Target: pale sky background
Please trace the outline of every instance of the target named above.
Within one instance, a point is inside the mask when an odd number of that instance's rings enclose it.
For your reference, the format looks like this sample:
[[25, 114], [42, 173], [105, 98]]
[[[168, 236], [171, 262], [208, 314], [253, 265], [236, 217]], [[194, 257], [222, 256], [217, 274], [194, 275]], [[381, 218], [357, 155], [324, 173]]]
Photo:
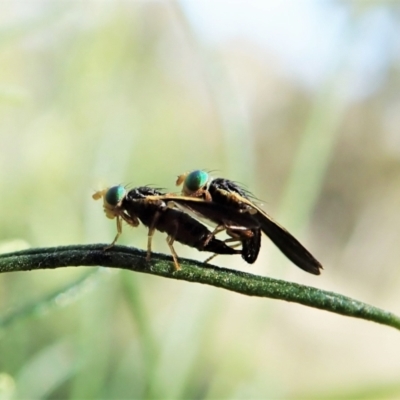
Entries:
[[[356, 100], [372, 94], [380, 85], [386, 74], [391, 59], [400, 57], [400, 30], [396, 23], [397, 2], [389, 2], [322, 0], [219, 0], [215, 1], [181, 0], [180, 4], [187, 16], [198, 38], [208, 46], [218, 46], [237, 38], [248, 40], [259, 46], [261, 53], [272, 54], [280, 60], [283, 70], [288, 76], [311, 89], [319, 87], [327, 78], [337, 74], [337, 68], [345, 68], [350, 77], [351, 86], [348, 90], [349, 100]], [[79, 14], [79, 8], [91, 11], [92, 17], [103, 11], [107, 16], [107, 10], [119, 4], [112, 1], [84, 1], [78, 4], [74, 2], [52, 2], [40, 0], [17, 2], [0, 2], [0, 26], [16, 27], [35, 16], [73, 7]], [[140, 3], [133, 0], [132, 4]]]
[[341, 67], [341, 56], [345, 62], [345, 68], [351, 76], [349, 80], [352, 86], [347, 89], [351, 101], [368, 96], [376, 90], [387, 71], [388, 60], [399, 55], [399, 42], [394, 21], [391, 17], [391, 10], [385, 5], [361, 9], [362, 13], [354, 14], [353, 2], [310, 0], [286, 1], [235, 1], [221, 0], [213, 2], [209, 1], [195, 1], [183, 0], [181, 4], [187, 15], [198, 37], [207, 44], [212, 46], [222, 44], [238, 36], [247, 39], [280, 58], [286, 73], [311, 89], [320, 85], [335, 72], [336, 68]]

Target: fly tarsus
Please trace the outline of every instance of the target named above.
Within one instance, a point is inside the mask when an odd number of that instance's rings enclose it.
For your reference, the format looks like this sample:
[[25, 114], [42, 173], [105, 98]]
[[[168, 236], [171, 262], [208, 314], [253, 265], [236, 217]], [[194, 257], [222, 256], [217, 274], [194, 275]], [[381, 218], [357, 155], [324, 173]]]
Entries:
[[168, 235], [166, 240], [168, 245], [170, 249], [174, 264], [174, 268], [176, 272], [177, 271], [181, 269], [180, 265], [178, 261], [178, 256], [173, 246], [174, 241], [174, 237], [170, 235]]

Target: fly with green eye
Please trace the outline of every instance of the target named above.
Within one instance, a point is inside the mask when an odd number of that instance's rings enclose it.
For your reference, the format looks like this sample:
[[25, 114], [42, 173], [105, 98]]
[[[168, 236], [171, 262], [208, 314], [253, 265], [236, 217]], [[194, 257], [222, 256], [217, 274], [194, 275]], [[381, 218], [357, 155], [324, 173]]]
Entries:
[[[250, 213], [245, 214], [236, 207], [227, 207], [221, 202], [214, 202], [208, 191], [203, 189], [209, 180], [208, 173], [201, 171], [193, 171], [197, 173], [188, 174], [188, 178], [184, 175], [178, 176], [177, 185], [181, 184], [185, 181], [184, 189], [181, 195], [189, 197], [182, 197], [173, 203], [193, 213], [198, 217], [202, 217], [216, 224], [216, 227], [210, 236], [210, 238], [224, 230], [231, 237], [226, 242], [241, 244], [242, 248], [242, 257], [246, 262], [251, 264], [255, 262], [258, 256], [261, 246], [261, 230], [258, 222], [252, 217]], [[202, 202], [194, 201], [195, 198], [206, 200]], [[188, 200], [185, 203], [184, 199]], [[214, 257], [211, 257], [208, 261]]]
[[206, 227], [198, 221], [182, 211], [169, 207], [165, 201], [161, 199], [165, 194], [156, 189], [151, 188], [146, 186], [134, 188], [128, 192], [121, 184], [113, 187], [99, 191], [93, 194], [93, 199], [98, 200], [103, 198], [103, 207], [107, 218], [112, 219], [116, 219], [117, 233], [113, 241], [105, 250], [111, 248], [117, 241], [122, 232], [122, 221], [125, 221], [129, 226], [137, 227], [140, 222], [148, 228], [147, 256], [146, 258], [149, 262], [151, 256], [152, 238], [156, 230], [167, 233], [167, 243], [169, 247], [173, 258], [175, 270], [179, 270], [178, 256], [173, 246], [174, 241], [193, 247], [201, 251], [206, 251], [218, 254], [241, 254], [241, 250], [236, 250], [228, 245], [223, 241], [216, 239]]
[[[234, 182], [223, 178], [211, 178], [206, 171], [196, 170], [179, 176], [175, 184], [179, 185], [183, 184], [182, 191], [182, 196], [169, 196], [170, 200], [177, 205], [197, 214], [217, 224], [216, 228], [212, 233], [212, 237], [225, 229], [229, 235], [232, 231], [243, 242], [243, 232], [258, 232], [263, 231], [288, 259], [305, 271], [319, 276], [322, 266], [304, 246], [284, 228], [276, 222], [263, 210], [252, 201], [249, 193]], [[258, 239], [249, 239], [250, 247], [259, 249]], [[220, 212], [216, 214], [216, 207], [207, 207], [207, 204], [217, 204], [221, 207]], [[243, 245], [242, 258], [247, 253]]]

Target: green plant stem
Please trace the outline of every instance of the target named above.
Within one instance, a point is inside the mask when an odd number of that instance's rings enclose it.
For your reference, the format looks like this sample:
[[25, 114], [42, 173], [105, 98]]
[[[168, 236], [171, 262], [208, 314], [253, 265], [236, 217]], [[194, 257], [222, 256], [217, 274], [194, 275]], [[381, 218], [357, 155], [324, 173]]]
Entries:
[[44, 269], [52, 269], [70, 266], [100, 266], [125, 269], [132, 271], [151, 274], [169, 278], [207, 284], [250, 296], [265, 297], [293, 302], [343, 315], [372, 321], [392, 327], [400, 330], [400, 317], [383, 310], [339, 294], [289, 282], [255, 275], [239, 271], [220, 268], [192, 260], [180, 258], [180, 263], [182, 270], [174, 271], [171, 257], [153, 252], [151, 262], [146, 262], [146, 252], [130, 247], [116, 246], [104, 252], [105, 244], [94, 244], [47, 248], [38, 248], [0, 255], [0, 273]]

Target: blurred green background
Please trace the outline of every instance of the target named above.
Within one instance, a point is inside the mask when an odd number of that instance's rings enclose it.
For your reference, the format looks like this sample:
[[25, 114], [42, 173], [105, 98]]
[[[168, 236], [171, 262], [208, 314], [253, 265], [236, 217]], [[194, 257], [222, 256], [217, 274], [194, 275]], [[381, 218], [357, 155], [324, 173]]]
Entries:
[[[112, 242], [116, 228], [91, 197], [95, 190], [119, 183], [135, 186], [153, 184], [173, 192], [176, 175], [199, 167], [214, 171], [214, 175], [239, 181], [261, 200], [266, 211], [296, 235], [325, 266], [321, 277], [310, 276], [289, 263], [264, 239], [259, 261], [250, 267], [238, 257], [218, 257], [215, 264], [332, 290], [400, 314], [399, 228], [400, 224], [400, 7], [397, 1], [290, 1], [278, 8], [277, 2], [217, 2], [212, 6], [199, 2], [104, 1], [64, 2], [39, 1], [0, 2], [0, 250], [5, 252], [27, 247]], [[267, 399], [395, 399], [400, 397], [400, 334], [393, 329], [292, 304], [251, 298], [201, 285], [103, 269], [69, 268], [49, 271], [0, 275], [0, 398], [120, 399], [124, 398]], [[146, 249], [146, 229], [125, 227], [120, 243]], [[178, 255], [202, 260], [208, 256], [176, 244]], [[154, 251], [169, 253], [163, 234], [156, 234]]]

